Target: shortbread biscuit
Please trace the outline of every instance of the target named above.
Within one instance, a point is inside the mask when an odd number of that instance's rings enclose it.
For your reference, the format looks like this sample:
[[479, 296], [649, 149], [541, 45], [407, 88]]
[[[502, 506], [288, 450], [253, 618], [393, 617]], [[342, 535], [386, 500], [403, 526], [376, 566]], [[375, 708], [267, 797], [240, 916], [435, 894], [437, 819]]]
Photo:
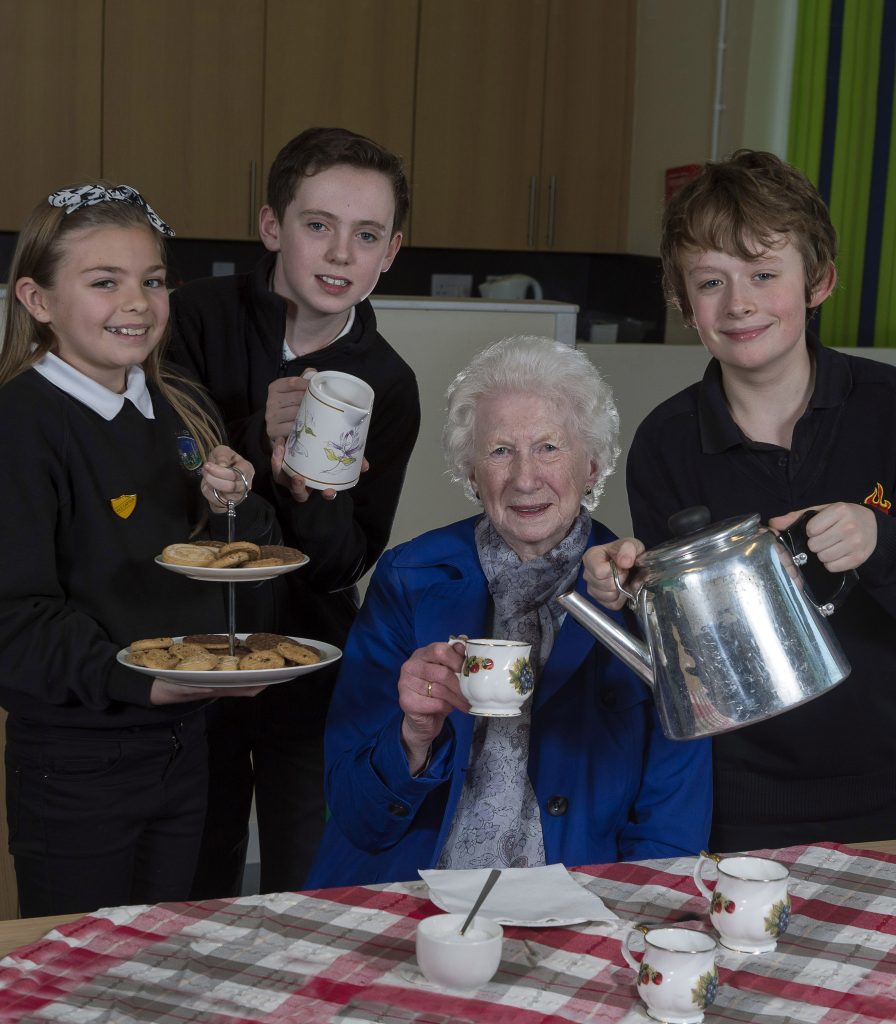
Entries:
[[132, 652], [139, 651], [144, 651], [152, 649], [166, 649], [171, 647], [175, 641], [170, 637], [157, 638], [136, 640], [129, 645]]
[[183, 671], [211, 671], [215, 669], [218, 663], [218, 656], [207, 652], [205, 655], [198, 655], [186, 658], [177, 663], [177, 669]]
[[239, 670], [239, 663], [240, 659], [238, 656], [222, 655], [217, 658], [216, 671], [235, 671]]
[[273, 669], [285, 667], [285, 661], [283, 657], [274, 650], [258, 650], [251, 653], [240, 659], [239, 666], [241, 670], [254, 670]]
[[288, 661], [300, 665], [317, 664], [321, 659], [320, 651], [310, 646], [293, 642], [284, 642], [277, 645], [276, 651]]
[[198, 567], [207, 566], [212, 563], [216, 555], [216, 550], [208, 547], [184, 543], [175, 543], [165, 547], [161, 554], [161, 560], [166, 563], [171, 564]]
[[242, 551], [233, 551], [223, 555], [216, 553], [217, 555], [209, 565], [208, 568], [232, 568], [237, 567], [249, 560], [249, 552]]
[[253, 651], [270, 650], [276, 649], [277, 645], [284, 642], [288, 642], [290, 638], [284, 635], [265, 632], [250, 633], [243, 642]]

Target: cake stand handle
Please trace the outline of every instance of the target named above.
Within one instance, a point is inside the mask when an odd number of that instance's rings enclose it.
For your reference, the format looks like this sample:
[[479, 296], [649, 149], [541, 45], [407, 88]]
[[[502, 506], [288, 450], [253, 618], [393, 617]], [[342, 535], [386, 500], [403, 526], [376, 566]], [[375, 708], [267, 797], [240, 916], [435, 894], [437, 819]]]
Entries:
[[[241, 471], [234, 466], [233, 470], [242, 481], [243, 487], [243, 493], [238, 501], [229, 500], [225, 501], [215, 488], [213, 492], [217, 500], [226, 505], [227, 527], [227, 544], [233, 543], [237, 505], [246, 499], [250, 489], [247, 479]], [[226, 582], [227, 595], [228, 639], [230, 657], [235, 655], [235, 590], [233, 581]]]

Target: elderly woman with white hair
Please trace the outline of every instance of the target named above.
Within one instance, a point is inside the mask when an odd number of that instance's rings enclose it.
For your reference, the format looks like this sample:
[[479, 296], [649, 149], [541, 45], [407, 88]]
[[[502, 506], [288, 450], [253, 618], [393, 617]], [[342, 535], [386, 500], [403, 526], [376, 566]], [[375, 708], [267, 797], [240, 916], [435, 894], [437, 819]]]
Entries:
[[[617, 458], [618, 417], [610, 390], [584, 355], [549, 338], [506, 338], [480, 353], [451, 383], [443, 442], [451, 473], [484, 512], [396, 547], [381, 557], [345, 650], [325, 734], [328, 801], [332, 816], [307, 883], [310, 888], [411, 879], [420, 868], [516, 867], [561, 862], [571, 865], [698, 853], [707, 840], [710, 811], [710, 750], [706, 741], [672, 742], [662, 735], [649, 689], [557, 605], [556, 597], [572, 589], [585, 593], [580, 559], [587, 548], [614, 538], [590, 513]], [[458, 685], [463, 649], [447, 639], [461, 634], [520, 640], [531, 644], [536, 689], [517, 718], [473, 717]]]

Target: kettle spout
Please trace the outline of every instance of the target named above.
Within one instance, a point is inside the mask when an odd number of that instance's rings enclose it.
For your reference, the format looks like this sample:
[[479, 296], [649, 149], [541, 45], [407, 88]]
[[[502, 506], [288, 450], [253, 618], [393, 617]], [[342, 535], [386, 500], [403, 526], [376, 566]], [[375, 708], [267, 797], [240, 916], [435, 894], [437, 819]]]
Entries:
[[642, 678], [653, 689], [655, 681], [652, 662], [647, 646], [622, 628], [613, 620], [575, 592], [570, 592], [557, 598], [558, 603], [578, 622]]

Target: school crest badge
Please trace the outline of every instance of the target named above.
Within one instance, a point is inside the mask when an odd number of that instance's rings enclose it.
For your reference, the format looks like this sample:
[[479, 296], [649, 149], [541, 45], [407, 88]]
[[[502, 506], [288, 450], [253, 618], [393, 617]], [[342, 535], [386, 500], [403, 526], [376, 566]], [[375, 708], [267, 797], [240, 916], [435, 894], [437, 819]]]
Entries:
[[136, 507], [137, 499], [137, 494], [124, 494], [110, 500], [112, 508], [116, 515], [123, 519], [128, 519]]
[[181, 432], [176, 439], [177, 447], [181, 463], [186, 470], [191, 471], [195, 471], [201, 468], [202, 464], [202, 457], [196, 441], [188, 432]]
[[892, 512], [892, 502], [885, 497], [883, 485], [877, 481], [872, 492], [864, 498], [863, 504], [876, 509], [889, 516]]

